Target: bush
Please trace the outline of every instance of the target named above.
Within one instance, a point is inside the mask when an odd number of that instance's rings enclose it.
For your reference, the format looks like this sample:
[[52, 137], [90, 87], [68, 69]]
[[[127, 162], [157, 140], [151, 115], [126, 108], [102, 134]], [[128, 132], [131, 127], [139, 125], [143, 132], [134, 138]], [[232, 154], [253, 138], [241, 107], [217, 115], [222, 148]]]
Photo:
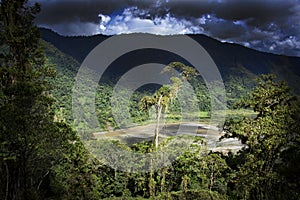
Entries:
[[228, 198], [227, 196], [219, 194], [219, 193], [207, 190], [187, 190], [184, 194], [182, 191], [167, 193], [162, 195], [159, 199], [172, 200], [227, 200]]

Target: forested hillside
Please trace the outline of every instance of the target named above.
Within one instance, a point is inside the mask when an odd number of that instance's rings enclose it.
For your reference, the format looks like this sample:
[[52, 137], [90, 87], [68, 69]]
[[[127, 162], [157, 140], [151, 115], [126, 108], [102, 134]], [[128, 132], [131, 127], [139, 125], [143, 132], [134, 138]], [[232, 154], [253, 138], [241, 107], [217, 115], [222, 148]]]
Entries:
[[[245, 95], [254, 85], [253, 79], [260, 74], [275, 73], [279, 79], [287, 81], [296, 94], [299, 94], [298, 82], [300, 81], [300, 59], [296, 57], [290, 57], [261, 52], [244, 47], [236, 44], [222, 43], [216, 40], [203, 35], [191, 35], [189, 36], [203, 46], [213, 59], [217, 66], [221, 74], [225, 84], [227, 94], [227, 98], [229, 106], [232, 106], [235, 100]], [[136, 51], [129, 53], [115, 60], [107, 70], [104, 76], [109, 78], [110, 82], [115, 82], [117, 78], [135, 66], [150, 62], [155, 62], [167, 65], [171, 62], [178, 61], [190, 65], [184, 59], [169, 52], [165, 52], [160, 50], [150, 50]], [[40, 31], [43, 39], [53, 45], [66, 54], [71, 56], [80, 63], [81, 63], [91, 50], [104, 40], [108, 38], [108, 36], [98, 35], [87, 37], [82, 36], [72, 37], [67, 37], [61, 36], [50, 30], [41, 28]]]
[[[254, 78], [261, 73], [278, 72], [277, 77], [279, 79], [288, 81], [296, 94], [298, 89], [297, 84], [298, 77], [297, 72], [298, 71], [297, 64], [300, 59], [291, 57], [280, 56], [258, 52], [236, 45], [225, 44], [232, 47], [223, 47], [224, 44], [218, 42], [212, 39], [206, 38], [200, 42], [204, 41], [206, 46], [211, 47], [210, 51], [218, 66], [225, 66], [220, 68], [222, 73], [226, 89], [227, 102], [228, 108], [233, 108], [235, 102], [247, 94], [255, 86]], [[120, 76], [134, 66], [142, 64], [146, 62], [161, 62], [167, 65], [174, 60], [185, 62], [182, 58], [179, 58], [172, 54], [161, 51], [147, 50], [143, 50], [128, 54], [118, 59], [107, 69], [101, 82], [97, 93], [97, 110], [101, 127], [106, 130], [109, 123], [112, 127], [116, 128], [114, 120], [110, 111], [110, 103], [108, 99], [111, 97], [113, 87]], [[52, 83], [57, 85], [52, 92], [57, 99], [57, 107], [70, 122], [72, 117], [71, 109], [73, 81], [81, 64], [71, 56], [64, 53], [48, 42], [44, 42], [44, 48], [49, 64], [53, 64], [57, 71], [58, 79]], [[105, 37], [100, 36], [86, 37], [66, 37], [60, 36], [48, 30], [42, 29], [42, 34], [49, 34], [50, 36], [44, 36], [47, 40], [51, 35], [52, 40], [58, 40], [59, 48], [65, 41], [67, 43], [62, 50], [69, 47], [68, 43], [80, 45], [86, 41], [88, 48], [84, 45], [79, 48], [71, 48], [74, 53], [78, 51], [73, 49], [80, 49], [79, 52], [92, 48], [92, 42], [102, 41]], [[200, 111], [206, 112], [210, 110], [210, 96], [204, 82], [200, 78], [200, 82], [193, 81], [194, 87], [198, 88], [196, 91]], [[137, 91], [132, 100], [132, 108], [131, 110], [136, 122], [140, 122], [146, 119], [146, 116], [142, 113], [134, 102], [138, 102], [144, 95], [153, 92], [150, 88], [144, 87], [144, 89]], [[232, 63], [233, 57], [236, 57], [236, 63]], [[286, 60], [287, 65], [279, 65]], [[244, 67], [240, 63], [244, 63], [248, 68]], [[221, 49], [222, 53], [216, 54]], [[252, 67], [254, 66], [264, 66], [262, 67]], [[283, 79], [284, 75], [288, 78]], [[98, 40], [90, 38], [99, 38]], [[68, 52], [72, 50], [64, 50]], [[156, 56], [158, 52], [160, 56]], [[262, 72], [258, 70], [264, 69]], [[248, 57], [245, 56], [248, 52]]]
[[[293, 57], [261, 52], [236, 44], [228, 43], [223, 43], [204, 35], [188, 35], [204, 47], [212, 57], [225, 79], [228, 75], [238, 73], [243, 68], [249, 72], [257, 75], [260, 74], [273, 73], [283, 76], [283, 71], [287, 75], [295, 74], [296, 76], [300, 76], [300, 71], [298, 67], [300, 62], [298, 57]], [[49, 29], [40, 28], [41, 36], [44, 40], [52, 44], [65, 53], [71, 56], [80, 63], [83, 61], [90, 51], [100, 43], [110, 36], [99, 35], [91, 36], [61, 36]], [[166, 64], [170, 63], [170, 57], [167, 61], [167, 56], [161, 56], [160, 61]], [[150, 56], [148, 54], [154, 54], [158, 55], [162, 52], [144, 52], [145, 56]], [[136, 56], [136, 58], [143, 60], [143, 56]], [[128, 67], [130, 64], [125, 63]], [[167, 55], [171, 57], [173, 55]]]

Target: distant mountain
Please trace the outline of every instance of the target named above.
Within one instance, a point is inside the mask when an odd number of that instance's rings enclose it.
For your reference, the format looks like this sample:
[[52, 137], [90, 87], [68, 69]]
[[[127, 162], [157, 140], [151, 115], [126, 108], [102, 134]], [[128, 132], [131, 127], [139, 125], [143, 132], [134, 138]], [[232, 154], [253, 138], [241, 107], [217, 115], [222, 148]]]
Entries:
[[[261, 52], [235, 44], [221, 42], [204, 35], [188, 35], [193, 39], [203, 46], [211, 56], [218, 67], [225, 82], [226, 89], [231, 90], [227, 87], [237, 84], [245, 88], [253, 87], [253, 79], [256, 75], [270, 73], [274, 73], [281, 79], [287, 80], [296, 93], [300, 94], [300, 88], [298, 87], [300, 80], [300, 58], [273, 54]], [[51, 30], [40, 28], [42, 39], [52, 44], [58, 49], [66, 54], [70, 55], [80, 63], [81, 63], [91, 50], [110, 36], [104, 36], [104, 35], [67, 37], [59, 35]], [[184, 59], [165, 51], [148, 49], [150, 50], [138, 50], [122, 56], [114, 62], [112, 64], [107, 70], [105, 74], [108, 77], [115, 78], [129, 70], [135, 66], [151, 62], [155, 62], [163, 64], [167, 64], [173, 61], [187, 62]], [[233, 95], [238, 95], [235, 91]]]
[[85, 37], [87, 36], [78, 36], [74, 37], [66, 36], [62, 36], [51, 30], [50, 29], [40, 28], [40, 31], [42, 39], [48, 42], [53, 45], [61, 51], [71, 56], [75, 59], [80, 63], [81, 63], [91, 50], [96, 46], [103, 41], [109, 37], [107, 36], [101, 35]]

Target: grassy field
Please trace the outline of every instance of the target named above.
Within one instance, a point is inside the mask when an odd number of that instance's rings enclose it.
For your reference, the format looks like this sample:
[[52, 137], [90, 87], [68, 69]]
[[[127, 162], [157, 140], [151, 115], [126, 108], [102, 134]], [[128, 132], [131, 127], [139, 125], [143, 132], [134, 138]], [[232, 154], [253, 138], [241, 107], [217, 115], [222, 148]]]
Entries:
[[[247, 109], [231, 109], [226, 110], [222, 110], [216, 113], [218, 117], [218, 113], [226, 113], [225, 117], [228, 118], [234, 118], [242, 116], [243, 117], [252, 117], [256, 116], [256, 113], [251, 110]], [[182, 121], [186, 121], [190, 119], [192, 119], [189, 121], [195, 121], [195, 120], [201, 123], [209, 123], [211, 118], [210, 112], [206, 111], [199, 111], [201, 112], [197, 112], [185, 114], [185, 120]], [[169, 123], [176, 122], [180, 122], [182, 119], [180, 114], [169, 114], [166, 120]]]

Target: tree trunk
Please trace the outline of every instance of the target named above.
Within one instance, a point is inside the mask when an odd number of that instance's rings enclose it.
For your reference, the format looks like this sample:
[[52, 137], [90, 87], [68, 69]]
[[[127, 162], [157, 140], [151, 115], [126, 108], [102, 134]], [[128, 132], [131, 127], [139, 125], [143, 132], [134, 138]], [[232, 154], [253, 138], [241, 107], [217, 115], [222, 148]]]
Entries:
[[210, 178], [209, 190], [211, 191], [214, 183], [214, 166], [212, 166], [212, 170]]
[[161, 182], [161, 193], [165, 192], [165, 187], [166, 177], [167, 169], [168, 168], [164, 167], [162, 169], [162, 178], [160, 182]]
[[155, 195], [155, 182], [154, 178], [153, 165], [153, 161], [151, 156], [150, 158], [150, 170], [149, 185], [149, 193], [150, 197], [154, 197]]
[[8, 198], [9, 186], [9, 179], [10, 179], [9, 175], [9, 171], [8, 166], [6, 162], [4, 162], [4, 163], [6, 170], [6, 185], [5, 196], [5, 200], [9, 199]]
[[154, 140], [153, 142], [156, 150], [158, 147], [158, 143], [159, 127], [160, 120], [162, 109], [161, 101], [162, 99], [162, 94], [159, 98], [159, 99], [156, 112], [157, 112], [156, 115], [156, 124], [154, 136]]
[[37, 187], [37, 192], [39, 190], [42, 183], [46, 176], [49, 174], [50, 170], [48, 170], [43, 176], [40, 181]]

